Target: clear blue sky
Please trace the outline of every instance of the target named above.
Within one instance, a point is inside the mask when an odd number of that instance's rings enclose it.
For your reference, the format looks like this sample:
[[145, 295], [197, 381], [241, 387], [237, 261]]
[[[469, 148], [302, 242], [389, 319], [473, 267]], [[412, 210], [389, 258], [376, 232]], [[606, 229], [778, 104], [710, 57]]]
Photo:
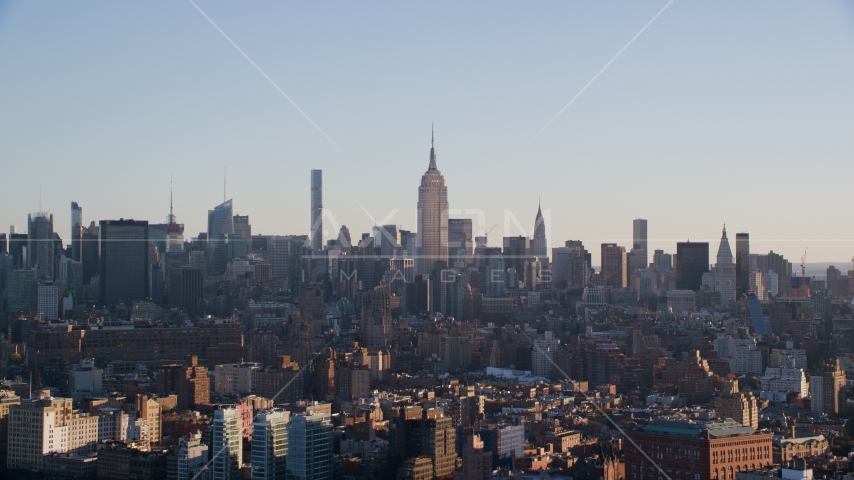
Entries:
[[854, 11], [852, 2], [675, 1], [539, 138], [530, 140], [667, 2], [641, 2], [216, 2], [200, 0], [198, 4], [344, 151], [336, 149], [188, 2], [0, 2], [0, 225], [25, 230], [26, 214], [38, 210], [41, 186], [44, 209], [55, 213], [56, 231], [68, 238], [70, 200], [81, 203], [85, 221], [120, 217], [163, 221], [168, 211], [170, 173], [174, 176], [175, 212], [190, 236], [205, 228], [207, 210], [222, 200], [222, 169], [228, 166], [228, 193], [240, 214], [249, 214], [254, 233], [304, 234], [309, 225], [309, 169], [324, 169], [324, 206], [355, 235], [372, 225], [360, 205], [382, 220], [393, 208], [401, 211], [390, 220], [414, 231], [417, 187], [428, 162], [430, 123], [435, 122], [439, 169], [445, 174], [451, 209], [483, 209], [492, 244], [500, 244], [507, 208], [531, 230], [539, 196], [550, 215], [550, 247], [579, 237], [597, 257], [601, 241], [614, 241], [630, 246], [632, 218], [648, 218], [652, 247], [674, 252], [677, 239], [712, 239], [714, 254], [724, 221], [730, 233], [750, 231], [755, 251], [777, 250], [795, 261], [809, 245], [810, 261], [846, 261], [854, 254], [854, 223], [851, 218], [854, 139]]

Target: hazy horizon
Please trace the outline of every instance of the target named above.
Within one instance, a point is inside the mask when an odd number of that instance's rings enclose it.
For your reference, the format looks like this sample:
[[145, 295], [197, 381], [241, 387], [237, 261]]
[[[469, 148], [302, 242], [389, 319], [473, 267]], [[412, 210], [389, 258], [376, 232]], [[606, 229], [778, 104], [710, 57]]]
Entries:
[[[169, 211], [170, 175], [173, 179], [175, 212], [188, 238], [206, 229], [207, 211], [222, 201], [223, 168], [228, 168], [227, 194], [239, 214], [249, 215], [254, 234], [307, 234], [309, 230], [309, 173], [316, 168], [324, 170], [324, 207], [355, 236], [370, 230], [374, 217], [414, 230], [418, 182], [428, 163], [431, 122], [435, 124], [438, 167], [445, 176], [452, 211], [482, 210], [491, 245], [500, 245], [502, 235], [523, 233], [504, 217], [508, 209], [530, 235], [540, 197], [547, 219], [549, 249], [579, 238], [596, 258], [602, 242], [631, 246], [631, 219], [648, 218], [650, 248], [674, 253], [677, 240], [710, 241], [712, 262], [724, 222], [734, 251], [735, 232], [750, 232], [752, 253], [780, 252], [796, 265], [808, 246], [808, 262], [840, 262], [854, 255], [854, 236], [845, 209], [851, 197], [854, 105], [854, 8], [850, 3], [738, 2], [696, 3], [674, 1], [637, 4], [596, 3], [490, 4], [236, 4], [202, 1], [196, 4], [317, 124], [317, 129], [190, 3], [4, 3], [0, 11], [0, 153], [5, 169], [0, 226], [26, 231], [26, 214], [41, 208], [55, 214], [55, 230], [68, 244], [71, 200], [81, 205], [85, 222], [124, 217], [163, 223]], [[576, 100], [538, 137], [537, 133], [582, 89]], [[660, 16], [626, 46], [660, 12]]]

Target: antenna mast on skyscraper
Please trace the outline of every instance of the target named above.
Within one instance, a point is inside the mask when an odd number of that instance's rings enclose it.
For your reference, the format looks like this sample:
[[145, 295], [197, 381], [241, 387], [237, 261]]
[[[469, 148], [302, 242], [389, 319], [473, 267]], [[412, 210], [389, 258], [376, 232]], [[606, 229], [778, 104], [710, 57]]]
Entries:
[[225, 203], [226, 199], [226, 191], [227, 171], [227, 167], [224, 167], [224, 178], [223, 197], [223, 203]]
[[174, 225], [175, 223], [175, 217], [173, 213], [173, 184], [172, 177], [170, 174], [170, 212], [168, 218], [168, 224], [170, 225]]

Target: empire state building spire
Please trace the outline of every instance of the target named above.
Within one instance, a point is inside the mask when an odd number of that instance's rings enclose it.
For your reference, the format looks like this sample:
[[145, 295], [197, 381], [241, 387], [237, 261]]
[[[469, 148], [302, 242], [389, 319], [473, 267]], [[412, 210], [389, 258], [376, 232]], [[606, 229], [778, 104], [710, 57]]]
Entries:
[[431, 127], [431, 140], [430, 161], [428, 171], [436, 170], [437, 172], [436, 157], [434, 145], [434, 134], [432, 124]]

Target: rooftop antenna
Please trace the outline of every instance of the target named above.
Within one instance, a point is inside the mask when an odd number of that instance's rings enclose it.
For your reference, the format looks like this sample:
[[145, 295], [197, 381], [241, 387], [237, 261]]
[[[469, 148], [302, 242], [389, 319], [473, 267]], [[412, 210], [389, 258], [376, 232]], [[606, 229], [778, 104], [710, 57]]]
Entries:
[[171, 225], [175, 224], [175, 218], [173, 212], [173, 185], [172, 176], [170, 173], [170, 211], [168, 219], [168, 223]]
[[226, 199], [226, 189], [227, 171], [227, 167], [224, 167], [224, 178], [223, 197], [223, 203], [225, 203]]

